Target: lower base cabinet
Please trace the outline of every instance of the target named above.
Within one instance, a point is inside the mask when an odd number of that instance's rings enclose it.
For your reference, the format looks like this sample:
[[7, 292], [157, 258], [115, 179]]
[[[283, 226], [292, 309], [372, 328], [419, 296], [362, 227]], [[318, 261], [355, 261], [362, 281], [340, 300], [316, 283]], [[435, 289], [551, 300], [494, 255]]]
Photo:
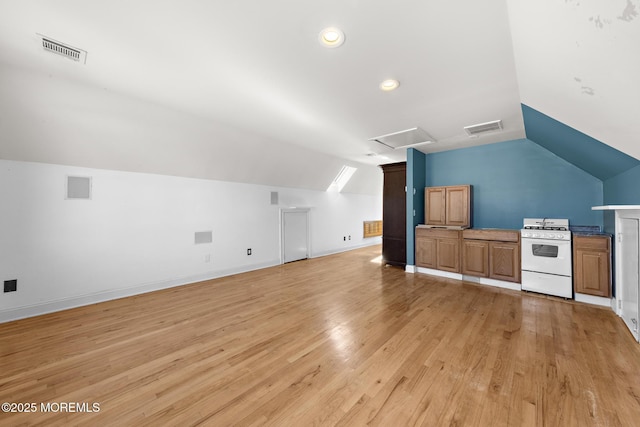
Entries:
[[499, 280], [520, 283], [521, 279], [520, 252], [520, 234], [519, 230], [481, 229], [477, 230], [467, 229], [462, 232], [463, 241], [462, 272], [466, 275], [489, 278]]
[[438, 239], [437, 254], [437, 269], [456, 273], [460, 272], [460, 241], [459, 236], [455, 238], [444, 238]]
[[520, 283], [521, 279], [520, 254], [520, 234], [518, 230], [481, 229], [477, 230], [471, 229], [457, 230], [423, 227], [416, 227], [415, 245], [416, 251], [415, 256], [416, 266], [440, 270], [472, 276], [489, 278], [499, 280]]
[[425, 228], [417, 227], [416, 232], [415, 246], [416, 248], [416, 266], [435, 269], [457, 273], [461, 273], [460, 253], [461, 231], [455, 230], [432, 228]]
[[611, 240], [609, 236], [583, 236], [577, 235], [573, 238], [574, 292], [607, 298], [611, 296]]
[[520, 264], [521, 260], [519, 243], [505, 242], [495, 242], [493, 241], [489, 243], [489, 277], [494, 279], [513, 282], [520, 283], [521, 279], [521, 269]]
[[489, 277], [489, 242], [476, 240], [463, 240], [462, 246], [463, 250], [463, 257], [462, 274], [482, 277]]

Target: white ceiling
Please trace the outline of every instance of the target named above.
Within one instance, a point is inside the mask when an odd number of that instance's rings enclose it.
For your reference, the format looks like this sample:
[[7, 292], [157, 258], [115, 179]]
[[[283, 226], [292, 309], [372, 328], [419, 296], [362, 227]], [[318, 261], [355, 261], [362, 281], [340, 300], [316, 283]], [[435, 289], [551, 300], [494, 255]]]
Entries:
[[[523, 2], [514, 0], [438, 1], [327, 0], [322, 3], [290, 0], [181, 1], [1, 0], [0, 13], [0, 158], [66, 164], [326, 190], [343, 163], [360, 168], [345, 191], [379, 193], [381, 176], [376, 165], [405, 159], [405, 149], [392, 150], [367, 139], [418, 126], [435, 138], [437, 143], [416, 147], [426, 153], [525, 137], [520, 102], [524, 103], [639, 158], [639, 149], [632, 147], [630, 117], [639, 118], [638, 100], [638, 0], [602, 2], [579, 0]], [[80, 64], [41, 49], [37, 33], [88, 51], [86, 64]], [[337, 25], [347, 36], [342, 47], [327, 50], [317, 42], [320, 29]], [[469, 139], [462, 127], [501, 118], [504, 131]], [[401, 86], [390, 94], [378, 90], [379, 83], [386, 78], [399, 79]], [[620, 101], [625, 111], [610, 121], [597, 121], [599, 110], [612, 116]]]
[[640, 160], [640, 132], [637, 125], [640, 113], [640, 0], [612, 0], [608, 1], [586, 0], [539, 0], [528, 2], [509, 0], [512, 35], [514, 42], [521, 101], [525, 104], [629, 155]]

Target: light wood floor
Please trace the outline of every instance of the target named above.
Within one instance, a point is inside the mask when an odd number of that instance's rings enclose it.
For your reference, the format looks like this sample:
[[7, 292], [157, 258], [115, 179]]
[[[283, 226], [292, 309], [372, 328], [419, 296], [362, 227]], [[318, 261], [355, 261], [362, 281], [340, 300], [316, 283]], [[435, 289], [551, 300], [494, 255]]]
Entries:
[[631, 426], [640, 424], [640, 347], [611, 310], [545, 297], [414, 274], [373, 262], [381, 248], [373, 247], [325, 257], [0, 325], [0, 402], [62, 402], [99, 403], [99, 413], [0, 413], [1, 425], [208, 425], [347, 426], [460, 425]]

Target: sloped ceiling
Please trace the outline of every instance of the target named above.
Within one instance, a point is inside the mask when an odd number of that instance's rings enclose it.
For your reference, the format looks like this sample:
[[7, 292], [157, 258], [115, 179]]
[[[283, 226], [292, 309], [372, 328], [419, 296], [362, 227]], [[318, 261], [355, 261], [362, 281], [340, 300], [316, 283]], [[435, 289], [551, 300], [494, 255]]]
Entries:
[[[632, 142], [637, 135], [630, 119], [638, 116], [638, 55], [632, 55], [638, 45], [638, 0], [591, 3], [568, 1], [463, 0], [457, 2], [353, 0], [314, 2], [241, 0], [230, 2], [196, 0], [160, 1], [3, 0], [0, 4], [0, 158], [65, 164], [325, 190], [343, 164], [359, 167], [345, 191], [379, 194], [382, 180], [377, 164], [405, 160], [405, 149], [391, 150], [368, 139], [417, 126], [427, 131], [437, 142], [416, 147], [425, 153], [522, 138], [525, 134], [521, 102], [638, 158], [640, 151]], [[88, 51], [85, 65], [42, 50], [37, 33]], [[342, 47], [328, 50], [317, 42], [320, 29], [337, 25], [347, 34]], [[468, 138], [462, 127], [502, 119], [504, 131]], [[400, 88], [388, 93], [378, 90], [379, 83], [388, 77], [400, 80]]]
[[520, 95], [522, 103], [564, 124], [635, 158], [640, 160], [640, 131], [637, 125], [640, 114], [640, 0], [613, 0], [609, 1], [581, 0], [548, 0], [524, 1], [508, 0], [509, 11]]

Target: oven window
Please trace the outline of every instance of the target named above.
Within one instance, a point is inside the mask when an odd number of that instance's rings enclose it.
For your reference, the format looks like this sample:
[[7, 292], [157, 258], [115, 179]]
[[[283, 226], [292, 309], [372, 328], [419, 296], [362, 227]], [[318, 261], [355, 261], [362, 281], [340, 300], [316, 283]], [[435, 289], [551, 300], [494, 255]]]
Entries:
[[536, 244], [532, 244], [533, 255], [536, 256], [553, 258], [557, 258], [558, 254], [558, 246], [554, 245]]

